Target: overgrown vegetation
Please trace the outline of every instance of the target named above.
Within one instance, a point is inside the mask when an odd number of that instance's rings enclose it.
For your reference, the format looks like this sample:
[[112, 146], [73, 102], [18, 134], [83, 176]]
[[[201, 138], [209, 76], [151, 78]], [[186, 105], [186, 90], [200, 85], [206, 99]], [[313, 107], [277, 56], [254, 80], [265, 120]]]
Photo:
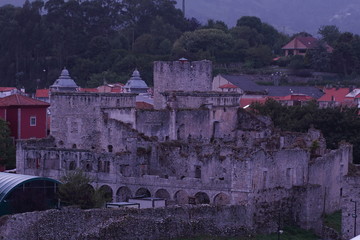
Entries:
[[354, 145], [353, 150], [353, 155], [354, 163], [360, 163], [360, 119], [358, 114], [359, 110], [357, 108], [343, 107], [325, 108], [321, 109], [315, 101], [310, 102], [304, 106], [284, 106], [280, 103], [270, 99], [264, 104], [254, 103], [251, 107], [252, 111], [257, 114], [269, 116], [273, 121], [275, 126], [285, 131], [305, 132], [312, 126], [321, 131], [326, 140], [327, 148], [334, 149], [338, 147], [341, 141], [346, 141]]
[[0, 165], [5, 165], [7, 169], [11, 169], [15, 168], [16, 162], [16, 151], [14, 141], [10, 136], [10, 130], [7, 122], [0, 118]]
[[72, 205], [76, 205], [84, 209], [102, 207], [105, 202], [111, 201], [111, 197], [108, 193], [103, 190], [99, 189], [95, 189], [90, 185], [91, 179], [87, 174], [80, 170], [73, 171], [67, 172], [65, 176], [61, 180], [62, 183], [59, 187], [59, 197], [62, 204], [68, 206]]
[[341, 233], [341, 211], [337, 211], [331, 214], [327, 215], [324, 216], [324, 224], [329, 227], [335, 230], [339, 233]]

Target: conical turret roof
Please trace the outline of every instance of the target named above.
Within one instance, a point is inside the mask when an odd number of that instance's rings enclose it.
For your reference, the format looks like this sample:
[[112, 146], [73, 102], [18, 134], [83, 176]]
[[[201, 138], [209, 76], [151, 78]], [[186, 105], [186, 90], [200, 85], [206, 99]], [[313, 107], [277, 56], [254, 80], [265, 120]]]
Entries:
[[75, 82], [70, 76], [69, 72], [65, 67], [61, 72], [60, 76], [59, 77], [54, 83], [54, 84], [50, 86], [50, 89], [60, 91], [75, 91], [78, 89], [78, 85]]
[[127, 82], [124, 87], [125, 88], [127, 92], [143, 93], [147, 92], [148, 87], [144, 80], [143, 81], [138, 70], [136, 69], [135, 69], [132, 75], [132, 76]]

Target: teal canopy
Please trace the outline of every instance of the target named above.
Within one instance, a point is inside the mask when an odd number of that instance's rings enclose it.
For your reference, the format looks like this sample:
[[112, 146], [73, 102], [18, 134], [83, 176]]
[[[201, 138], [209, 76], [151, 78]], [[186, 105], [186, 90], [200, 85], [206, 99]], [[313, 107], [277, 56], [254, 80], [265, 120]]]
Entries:
[[[4, 214], [5, 213], [10, 213], [12, 212], [7, 210], [8, 206], [7, 199], [11, 193], [22, 185], [25, 190], [26, 186], [25, 184], [30, 185], [34, 183], [40, 186], [44, 186], [45, 189], [47, 185], [51, 185], [55, 187], [60, 183], [59, 181], [49, 178], [34, 176], [18, 174], [6, 173], [0, 172], [0, 215]], [[41, 183], [42, 184], [37, 184], [37, 183]]]

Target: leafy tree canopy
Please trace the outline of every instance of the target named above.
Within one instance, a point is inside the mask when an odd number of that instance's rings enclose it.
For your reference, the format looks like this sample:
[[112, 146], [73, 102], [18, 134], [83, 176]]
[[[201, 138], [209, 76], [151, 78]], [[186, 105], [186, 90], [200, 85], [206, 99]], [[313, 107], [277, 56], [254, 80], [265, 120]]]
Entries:
[[111, 200], [111, 196], [108, 196], [108, 194], [100, 190], [96, 190], [90, 185], [91, 181], [91, 178], [81, 170], [74, 170], [76, 171], [67, 172], [67, 174], [61, 179], [62, 183], [59, 187], [59, 197], [62, 203], [66, 205], [76, 205], [86, 209], [87, 208], [101, 207], [106, 202]]
[[7, 169], [10, 169], [15, 168], [15, 161], [16, 163], [15, 157], [16, 153], [14, 141], [10, 136], [10, 130], [7, 122], [0, 118], [0, 163], [1, 165], [5, 165]]
[[269, 100], [264, 104], [254, 103], [251, 107], [254, 113], [271, 117], [275, 126], [285, 131], [306, 132], [312, 125], [317, 129], [321, 130], [326, 140], [327, 148], [334, 149], [338, 147], [339, 142], [346, 141], [353, 144], [353, 158], [355, 163], [360, 163], [360, 139], [359, 135], [360, 129], [360, 119], [358, 114], [359, 110], [356, 108], [339, 108], [341, 107], [333, 108], [319, 108], [315, 100], [304, 106], [284, 106], [280, 103], [274, 100]]

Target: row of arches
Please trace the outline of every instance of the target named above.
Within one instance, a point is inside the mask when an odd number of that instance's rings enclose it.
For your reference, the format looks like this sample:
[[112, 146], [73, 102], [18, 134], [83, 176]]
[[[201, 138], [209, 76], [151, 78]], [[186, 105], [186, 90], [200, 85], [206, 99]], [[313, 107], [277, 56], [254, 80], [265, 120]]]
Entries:
[[130, 188], [125, 186], [119, 187], [114, 197], [113, 191], [111, 187], [107, 185], [104, 185], [99, 188], [105, 195], [107, 199], [112, 199], [112, 201], [121, 202], [125, 202], [129, 200], [129, 198], [136, 197], [154, 197], [159, 198], [166, 199], [169, 205], [174, 204], [207, 204], [222, 205], [226, 205], [230, 204], [230, 196], [224, 193], [219, 193], [211, 200], [208, 194], [204, 192], [198, 192], [194, 195], [189, 195], [187, 191], [183, 190], [178, 190], [172, 197], [168, 190], [162, 188], [155, 191], [154, 195], [146, 188], [143, 187], [139, 188], [133, 193]]

